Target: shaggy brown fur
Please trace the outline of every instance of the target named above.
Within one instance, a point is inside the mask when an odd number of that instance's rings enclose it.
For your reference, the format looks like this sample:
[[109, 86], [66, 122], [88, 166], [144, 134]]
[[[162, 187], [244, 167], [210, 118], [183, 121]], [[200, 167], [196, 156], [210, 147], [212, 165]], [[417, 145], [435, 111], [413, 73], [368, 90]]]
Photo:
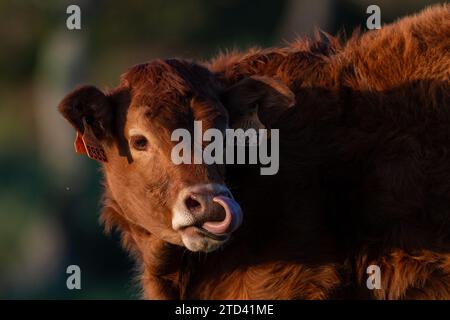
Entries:
[[[287, 47], [226, 54], [207, 64], [209, 71], [195, 64], [176, 60], [161, 61], [132, 68], [124, 77], [120, 87], [106, 96], [91, 87], [79, 89], [61, 103], [61, 111], [78, 130], [84, 132], [77, 111], [82, 111], [104, 142], [109, 161], [104, 167], [106, 179], [105, 210], [102, 217], [108, 230], [115, 226], [122, 232], [124, 246], [135, 254], [137, 261], [143, 267], [142, 284], [147, 298], [254, 299], [316, 299], [339, 298], [414, 299], [450, 299], [450, 6], [437, 6], [376, 31], [352, 37], [346, 44], [332, 38], [314, 41], [301, 40]], [[212, 127], [223, 127], [234, 110], [245, 109], [254, 104], [259, 104], [258, 115], [263, 126], [280, 129], [280, 172], [275, 176], [260, 176], [258, 168], [251, 166], [228, 166], [224, 175], [223, 168], [215, 166], [173, 166], [168, 160], [170, 130], [179, 127], [188, 127], [193, 119], [202, 119]], [[223, 249], [205, 254], [184, 251], [178, 236], [170, 227], [170, 205], [182, 183], [213, 182], [224, 183], [225, 179], [245, 212], [244, 223]], [[127, 127], [139, 122], [151, 130], [157, 151], [151, 161], [143, 162], [139, 155], [130, 151]], [[366, 268], [372, 263], [381, 267], [382, 290], [368, 290]], [[112, 120], [97, 109], [106, 105]], [[228, 110], [223, 109], [219, 98]]]

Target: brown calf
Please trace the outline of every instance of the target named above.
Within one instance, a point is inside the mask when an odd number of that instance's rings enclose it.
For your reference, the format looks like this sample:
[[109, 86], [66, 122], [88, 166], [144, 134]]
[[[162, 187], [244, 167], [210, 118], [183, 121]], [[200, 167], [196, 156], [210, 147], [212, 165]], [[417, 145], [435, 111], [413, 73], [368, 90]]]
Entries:
[[[217, 58], [206, 67], [180, 60], [156, 61], [134, 67], [123, 76], [119, 87], [106, 94], [93, 87], [82, 87], [69, 94], [60, 105], [61, 112], [78, 131], [78, 150], [106, 160], [103, 164], [105, 179], [105, 207], [102, 217], [107, 229], [116, 226], [122, 233], [124, 246], [133, 253], [143, 270], [142, 281], [145, 298], [293, 299], [358, 298], [450, 298], [450, 155], [450, 6], [440, 6], [365, 35], [352, 37], [345, 45], [332, 38], [315, 41], [302, 40], [287, 47], [230, 54]], [[178, 128], [192, 130], [193, 120], [202, 120], [204, 128], [224, 130], [229, 127], [280, 128], [280, 170], [276, 176], [261, 176], [257, 166], [210, 164], [175, 165], [171, 160], [171, 133]], [[370, 290], [366, 287], [366, 268], [373, 263], [381, 268], [382, 289]], [[237, 229], [243, 213], [243, 225]]]

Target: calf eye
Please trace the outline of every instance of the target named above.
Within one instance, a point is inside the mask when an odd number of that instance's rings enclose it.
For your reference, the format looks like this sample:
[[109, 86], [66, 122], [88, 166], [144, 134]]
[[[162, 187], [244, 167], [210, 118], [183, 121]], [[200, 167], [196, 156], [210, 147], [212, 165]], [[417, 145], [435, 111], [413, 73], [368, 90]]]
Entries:
[[145, 136], [140, 135], [136, 135], [138, 136], [132, 136], [130, 142], [131, 146], [135, 149], [140, 151], [144, 151], [147, 149], [148, 145], [148, 141]]

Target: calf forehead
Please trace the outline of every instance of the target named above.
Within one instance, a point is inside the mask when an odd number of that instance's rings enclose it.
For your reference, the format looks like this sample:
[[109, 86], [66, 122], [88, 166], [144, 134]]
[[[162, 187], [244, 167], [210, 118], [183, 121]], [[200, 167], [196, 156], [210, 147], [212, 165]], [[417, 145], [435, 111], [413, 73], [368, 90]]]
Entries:
[[[189, 62], [177, 60], [160, 60], [136, 66], [129, 70], [122, 78], [122, 82], [130, 89], [131, 97], [131, 103], [128, 111], [127, 122], [127, 128], [138, 126], [158, 133], [162, 137], [170, 137], [170, 133], [175, 129], [192, 127], [194, 120], [204, 120], [224, 111], [217, 102], [216, 94], [217, 90], [212, 74], [204, 67]], [[202, 99], [202, 104], [193, 103], [193, 97]], [[206, 110], [206, 112], [198, 112], [198, 109]]]
[[178, 96], [184, 96], [187, 94], [210, 94], [213, 83], [213, 77], [209, 70], [197, 64], [185, 61], [173, 59], [174, 60], [159, 60], [135, 66], [122, 76], [122, 82], [132, 89], [133, 93], [136, 98], [141, 98], [150, 95], [156, 99], [172, 99]]
[[169, 139], [173, 130], [180, 128], [192, 129], [194, 120], [205, 120], [206, 126], [214, 125], [218, 122], [210, 120], [225, 118], [226, 112], [218, 101], [212, 76], [208, 70], [196, 64], [175, 60], [167, 61], [157, 61], [136, 66], [129, 70], [122, 78], [123, 83], [130, 89], [131, 101], [128, 112], [126, 125], [128, 129], [137, 128], [148, 130], [157, 134], [163, 140]]
[[166, 101], [161, 100], [157, 101], [154, 101], [150, 104], [144, 100], [145, 101], [138, 101], [133, 103], [128, 112], [126, 126], [128, 130], [135, 128], [154, 133], [158, 137], [165, 140], [170, 139], [171, 134], [175, 129], [188, 127], [193, 123], [194, 119], [193, 115], [188, 103], [184, 103], [179, 99], [173, 99]]
[[157, 126], [159, 123], [167, 126], [189, 117], [189, 109], [184, 103], [190, 92], [192, 90], [189, 82], [173, 68], [164, 61], [154, 61], [154, 62], [138, 65], [130, 69], [127, 73], [122, 76], [122, 84], [129, 88], [131, 99], [127, 117], [127, 126], [137, 126], [142, 127]]

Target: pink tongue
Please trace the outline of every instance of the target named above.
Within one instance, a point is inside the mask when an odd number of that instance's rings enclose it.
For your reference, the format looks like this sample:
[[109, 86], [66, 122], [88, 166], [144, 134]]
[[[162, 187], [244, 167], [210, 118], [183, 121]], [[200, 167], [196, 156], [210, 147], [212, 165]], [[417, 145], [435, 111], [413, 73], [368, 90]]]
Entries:
[[212, 222], [207, 222], [202, 225], [204, 229], [214, 234], [221, 234], [230, 233], [234, 231], [239, 227], [242, 222], [243, 217], [241, 209], [239, 205], [235, 200], [228, 197], [222, 196], [217, 196], [212, 199], [222, 206], [225, 210], [226, 215], [224, 221]]

